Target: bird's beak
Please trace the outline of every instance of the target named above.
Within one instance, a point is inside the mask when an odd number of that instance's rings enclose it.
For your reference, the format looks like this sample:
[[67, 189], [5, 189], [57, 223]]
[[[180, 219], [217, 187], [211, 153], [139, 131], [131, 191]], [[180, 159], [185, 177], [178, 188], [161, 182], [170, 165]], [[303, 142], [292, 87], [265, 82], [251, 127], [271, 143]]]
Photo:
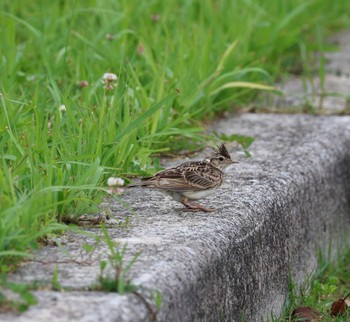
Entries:
[[232, 159], [230, 163], [232, 164], [237, 163], [239, 163], [239, 161], [233, 160]]

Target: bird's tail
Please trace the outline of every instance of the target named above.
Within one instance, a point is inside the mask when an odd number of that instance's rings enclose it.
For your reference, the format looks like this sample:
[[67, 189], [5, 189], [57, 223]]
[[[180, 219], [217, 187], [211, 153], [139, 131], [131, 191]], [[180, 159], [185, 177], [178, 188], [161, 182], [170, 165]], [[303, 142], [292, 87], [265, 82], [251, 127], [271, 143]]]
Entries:
[[126, 188], [131, 188], [144, 187], [150, 185], [146, 182], [144, 182], [140, 181], [142, 182], [133, 183], [126, 186]]
[[145, 187], [150, 188], [154, 187], [154, 183], [146, 180], [150, 179], [148, 178], [142, 178], [141, 181], [127, 185], [126, 188], [130, 188]]
[[127, 188], [131, 188], [142, 187], [142, 184], [133, 183], [125, 186]]

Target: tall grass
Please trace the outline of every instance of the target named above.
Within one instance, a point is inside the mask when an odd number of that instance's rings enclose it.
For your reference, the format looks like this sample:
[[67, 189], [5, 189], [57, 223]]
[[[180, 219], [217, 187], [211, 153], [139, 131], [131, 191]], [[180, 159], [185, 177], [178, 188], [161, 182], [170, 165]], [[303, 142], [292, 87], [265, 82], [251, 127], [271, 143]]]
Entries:
[[[195, 140], [203, 140], [200, 120], [211, 117], [217, 112], [234, 108], [251, 102], [260, 90], [269, 90], [276, 78], [300, 63], [300, 47], [308, 51], [320, 48], [316, 35], [326, 35], [329, 30], [349, 24], [350, 1], [302, 0], [220, 0], [147, 1], [125, 0], [20, 1], [3, 0], [0, 5], [0, 94], [0, 266], [19, 256], [26, 256], [25, 250], [36, 245], [37, 239], [60, 227], [57, 223], [67, 214], [74, 215], [90, 209], [102, 198], [105, 179], [112, 174], [122, 176], [149, 172], [151, 153], [174, 149]], [[118, 74], [118, 80], [111, 89], [106, 89], [101, 78], [107, 72]]]

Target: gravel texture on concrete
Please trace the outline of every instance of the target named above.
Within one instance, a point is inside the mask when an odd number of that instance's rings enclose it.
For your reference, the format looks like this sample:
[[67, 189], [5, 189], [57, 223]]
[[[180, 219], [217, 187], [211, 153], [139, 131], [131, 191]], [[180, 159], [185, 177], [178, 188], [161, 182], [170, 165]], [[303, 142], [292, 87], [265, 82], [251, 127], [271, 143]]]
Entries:
[[[35, 254], [37, 261], [24, 263], [12, 277], [12, 281], [27, 282], [39, 281], [43, 286], [33, 293], [38, 297], [39, 303], [20, 315], [0, 313], [0, 321], [52, 322], [65, 321], [150, 321], [150, 311], [145, 299], [154, 310], [154, 294], [161, 293], [162, 303], [156, 321], [242, 321], [262, 321], [272, 314], [278, 315], [283, 307], [288, 291], [288, 277], [290, 272], [295, 282], [299, 283], [316, 268], [318, 250], [335, 252], [350, 241], [350, 118], [333, 116], [245, 114], [215, 122], [210, 129], [221, 133], [247, 135], [256, 138], [248, 150], [252, 156], [246, 157], [240, 147], [230, 143], [227, 148], [240, 163], [231, 168], [222, 187], [210, 197], [202, 201], [203, 205], [218, 209], [213, 213], [184, 213], [178, 210], [179, 204], [159, 192], [137, 189], [127, 191], [121, 199], [132, 207], [137, 214], [130, 213], [118, 202], [106, 202], [114, 226], [107, 229], [112, 239], [127, 245], [125, 259], [127, 263], [136, 253], [141, 252], [129, 275], [142, 297], [132, 293], [124, 295], [87, 291], [98, 280], [100, 260], [109, 256], [106, 243], [99, 243], [93, 253], [87, 255], [82, 249], [83, 244], [95, 244], [94, 235], [102, 235], [99, 228], [86, 229], [91, 235], [84, 236], [71, 231], [57, 239], [61, 246], [45, 246]], [[60, 282], [66, 291], [52, 291], [49, 287], [56, 266]], [[118, 227], [118, 221], [125, 224]]]

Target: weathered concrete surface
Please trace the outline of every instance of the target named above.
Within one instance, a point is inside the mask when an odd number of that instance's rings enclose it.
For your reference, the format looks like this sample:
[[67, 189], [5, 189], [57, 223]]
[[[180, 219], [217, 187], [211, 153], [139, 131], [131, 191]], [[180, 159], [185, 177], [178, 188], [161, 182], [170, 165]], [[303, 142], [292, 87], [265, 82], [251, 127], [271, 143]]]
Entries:
[[264, 102], [264, 107], [269, 106], [271, 110], [279, 111], [289, 109], [299, 109], [299, 111], [309, 111], [312, 107], [315, 112], [326, 114], [349, 113], [350, 109], [349, 101], [350, 93], [350, 34], [349, 30], [345, 30], [334, 35], [328, 40], [329, 43], [340, 48], [340, 50], [324, 53], [324, 57], [326, 61], [325, 68], [325, 79], [321, 81], [317, 67], [312, 71], [312, 75], [290, 76], [279, 84], [275, 86], [282, 91], [283, 96], [275, 96], [269, 95], [265, 96], [269, 103]]
[[[126, 261], [137, 252], [143, 252], [131, 270], [132, 281], [141, 287], [140, 292], [152, 303], [151, 294], [158, 290], [164, 300], [157, 321], [239, 321], [242, 316], [245, 321], [260, 321], [281, 311], [288, 291], [288, 274], [290, 270], [295, 281], [300, 282], [315, 268], [317, 248], [326, 253], [331, 242], [333, 252], [341, 244], [348, 244], [350, 237], [350, 118], [300, 115], [280, 115], [246, 114], [241, 116], [220, 121], [214, 124], [212, 129], [221, 132], [254, 136], [255, 140], [249, 149], [251, 157], [247, 159], [239, 148], [229, 144], [229, 149], [240, 163], [229, 171], [226, 182], [217, 193], [203, 201], [204, 205], [217, 208], [216, 213], [182, 213], [176, 210], [178, 204], [159, 193], [145, 190], [129, 190], [123, 198], [138, 214], [131, 215], [117, 201], [108, 205], [115, 219], [123, 221], [128, 214], [131, 220], [125, 228], [108, 228], [112, 238], [128, 245]], [[83, 291], [95, 283], [99, 272], [99, 256], [105, 258], [108, 254], [106, 245], [99, 245], [90, 258], [85, 258], [85, 266], [68, 261], [68, 257], [59, 247], [48, 246], [38, 251], [38, 257], [50, 263], [27, 263], [13, 276], [13, 280], [30, 282], [36, 280], [50, 284], [54, 269], [58, 267], [60, 284], [80, 291], [58, 292], [43, 290], [35, 291], [40, 303], [20, 316], [1, 314], [0, 321], [63, 321], [149, 321], [148, 310], [143, 302], [134, 294], [125, 295]], [[94, 244], [94, 238], [69, 233], [59, 239], [75, 259], [82, 260], [85, 256], [81, 250], [84, 243]], [[93, 234], [102, 234], [98, 228], [88, 230]], [[67, 262], [59, 264], [49, 262], [62, 260]]]
[[275, 97], [274, 105], [277, 110], [294, 107], [299, 108], [303, 111], [308, 111], [312, 110], [319, 113], [328, 114], [342, 113], [349, 110], [350, 80], [349, 76], [345, 75], [338, 75], [326, 74], [324, 81], [324, 88], [327, 90], [322, 90], [321, 81], [317, 75], [313, 76], [312, 79], [308, 79], [303, 76], [297, 76], [289, 77], [287, 81], [277, 86], [284, 94], [282, 97]]
[[326, 72], [331, 74], [342, 75], [350, 77], [350, 55], [349, 57], [350, 49], [350, 35], [349, 28], [333, 35], [329, 40], [330, 44], [337, 46], [340, 50], [336, 50], [331, 52], [325, 52], [325, 57], [327, 61], [326, 68]]

